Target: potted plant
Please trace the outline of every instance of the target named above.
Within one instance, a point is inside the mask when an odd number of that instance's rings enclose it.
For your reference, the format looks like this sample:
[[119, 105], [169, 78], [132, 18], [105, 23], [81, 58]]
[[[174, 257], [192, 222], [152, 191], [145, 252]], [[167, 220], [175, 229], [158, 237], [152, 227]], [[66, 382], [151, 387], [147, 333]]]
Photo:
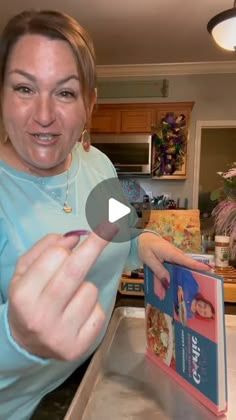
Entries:
[[214, 219], [215, 230], [217, 235], [226, 235], [230, 237], [230, 257], [231, 261], [236, 261], [236, 162], [234, 162], [229, 170], [225, 172], [217, 172], [222, 178], [223, 183], [221, 187], [211, 193], [211, 198], [213, 201], [217, 200], [218, 202], [212, 212]]

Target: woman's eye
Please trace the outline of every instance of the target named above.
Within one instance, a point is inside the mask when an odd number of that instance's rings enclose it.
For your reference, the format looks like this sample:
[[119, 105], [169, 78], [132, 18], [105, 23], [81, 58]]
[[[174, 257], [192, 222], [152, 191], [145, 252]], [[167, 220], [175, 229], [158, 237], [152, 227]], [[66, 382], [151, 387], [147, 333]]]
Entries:
[[69, 98], [67, 99], [73, 98], [75, 97], [75, 93], [71, 91], [64, 90], [62, 91], [61, 91], [59, 95], [63, 97], [64, 98]]
[[32, 92], [32, 91], [29, 87], [25, 86], [17, 86], [13, 88], [15, 89], [14, 90], [22, 94], [31, 94]]

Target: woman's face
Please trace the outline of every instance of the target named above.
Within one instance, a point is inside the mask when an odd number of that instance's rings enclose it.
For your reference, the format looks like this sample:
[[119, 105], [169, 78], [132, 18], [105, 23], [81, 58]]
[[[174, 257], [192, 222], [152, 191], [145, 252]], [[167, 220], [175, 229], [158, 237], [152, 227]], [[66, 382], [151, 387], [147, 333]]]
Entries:
[[201, 300], [197, 300], [196, 305], [196, 311], [201, 317], [208, 318], [212, 318], [213, 315], [212, 312], [211, 306], [207, 303]]
[[64, 170], [66, 160], [71, 150], [80, 137], [86, 122], [86, 112], [81, 90], [80, 81], [75, 58], [68, 43], [60, 40], [52, 40], [40, 35], [25, 35], [19, 39], [13, 48], [8, 58], [3, 89], [2, 104], [3, 120], [5, 129], [17, 154], [19, 161], [32, 171], [45, 170], [51, 170], [57, 173]]

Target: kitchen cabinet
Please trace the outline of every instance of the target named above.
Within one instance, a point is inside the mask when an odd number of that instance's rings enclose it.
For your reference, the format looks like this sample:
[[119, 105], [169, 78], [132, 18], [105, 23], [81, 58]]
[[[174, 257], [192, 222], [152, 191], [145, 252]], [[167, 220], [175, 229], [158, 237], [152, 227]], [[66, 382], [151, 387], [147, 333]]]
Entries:
[[157, 122], [161, 121], [162, 117], [163, 119], [167, 113], [173, 112], [175, 116], [182, 114], [184, 115], [186, 119], [186, 124], [188, 128], [189, 125], [191, 112], [193, 107], [194, 102], [186, 103], [182, 103], [174, 102], [176, 103], [171, 103], [159, 104], [162, 106], [157, 107], [156, 120]]
[[120, 111], [116, 109], [112, 109], [104, 107], [99, 107], [94, 111], [92, 119], [91, 128], [91, 132], [94, 133], [118, 133], [120, 132], [120, 128], [121, 122], [120, 124], [121, 115]]
[[156, 119], [156, 111], [152, 104], [98, 104], [95, 109], [92, 116], [91, 127], [91, 133], [117, 133], [121, 134], [132, 133], [151, 133], [151, 126], [155, 123]]
[[188, 125], [189, 125], [190, 116], [193, 105], [193, 102], [173, 102], [169, 103], [138, 103], [116, 104], [97, 104], [93, 112], [91, 123], [91, 132], [96, 133], [152, 133], [152, 127], [157, 125], [160, 120], [165, 116], [167, 112], [173, 112], [175, 115], [184, 114]]
[[225, 302], [236, 303], [236, 282], [225, 282], [224, 285], [224, 300]]
[[154, 111], [146, 109], [142, 110], [143, 109], [138, 109], [136, 110], [127, 110], [121, 111], [121, 132], [126, 133], [149, 133], [155, 117]]

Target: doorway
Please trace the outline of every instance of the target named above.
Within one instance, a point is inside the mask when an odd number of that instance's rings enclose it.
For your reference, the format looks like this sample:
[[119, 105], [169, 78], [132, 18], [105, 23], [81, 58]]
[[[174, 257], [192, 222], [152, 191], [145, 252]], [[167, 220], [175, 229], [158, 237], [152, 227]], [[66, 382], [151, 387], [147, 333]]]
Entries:
[[209, 239], [214, 237], [214, 222], [211, 213], [217, 202], [213, 202], [210, 198], [211, 192], [221, 186], [221, 178], [216, 172], [223, 172], [228, 169], [230, 164], [236, 161], [236, 121], [230, 121], [198, 121], [196, 125], [196, 140], [194, 166], [193, 195], [193, 208], [200, 208], [201, 233]]
[[217, 172], [220, 171], [224, 172], [230, 164], [236, 160], [236, 121], [230, 121], [197, 121], [196, 128], [196, 139], [195, 150], [194, 169], [193, 192], [193, 208], [199, 208], [199, 205], [203, 209], [205, 204], [211, 211], [214, 206], [209, 197], [211, 191], [219, 187], [221, 179]]

